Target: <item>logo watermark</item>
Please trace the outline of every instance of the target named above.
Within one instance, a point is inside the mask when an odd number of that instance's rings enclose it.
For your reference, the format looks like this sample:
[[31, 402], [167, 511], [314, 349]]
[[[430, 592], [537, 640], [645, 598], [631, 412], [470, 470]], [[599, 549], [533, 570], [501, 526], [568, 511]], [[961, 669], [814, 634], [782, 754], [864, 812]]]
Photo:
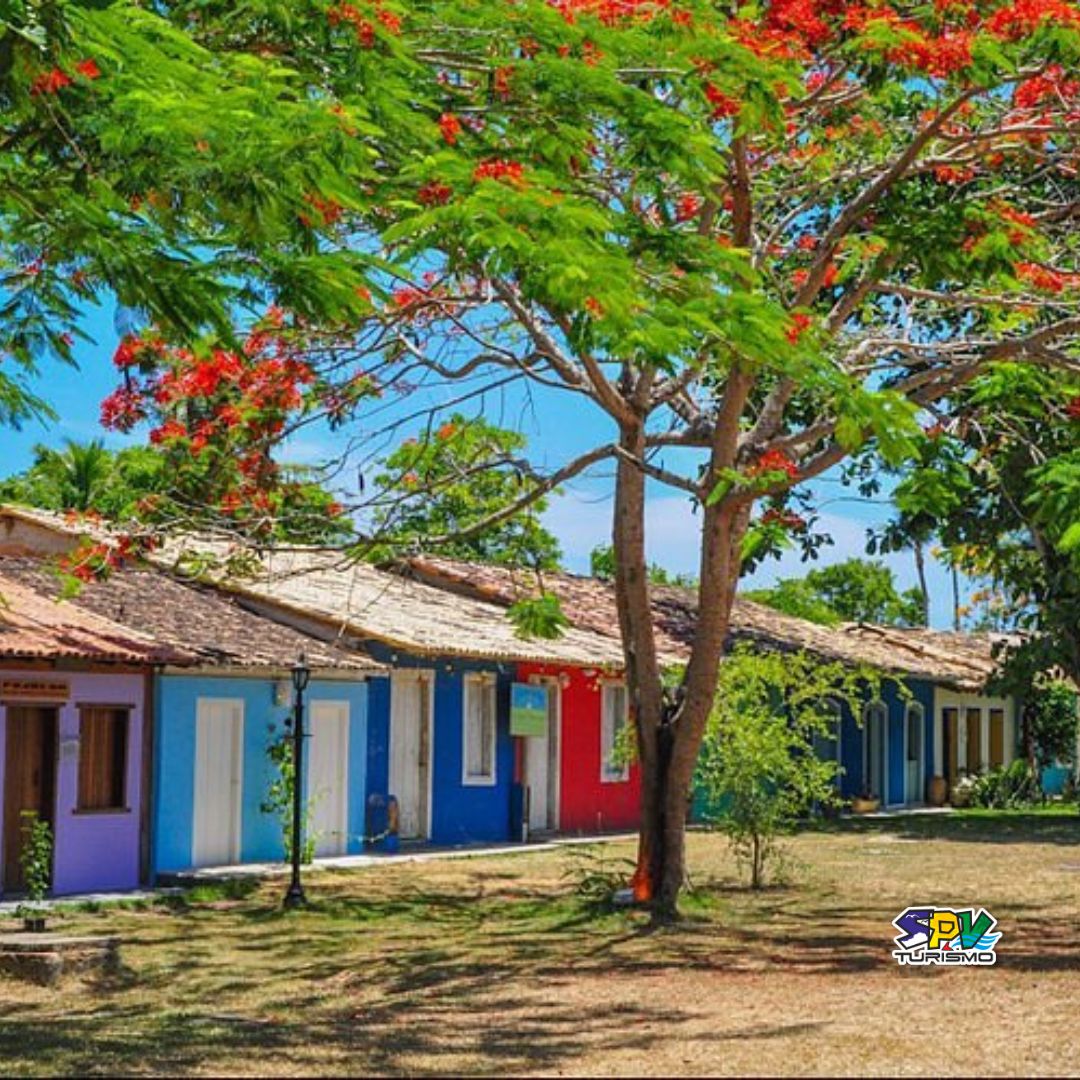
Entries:
[[892, 954], [900, 966], [962, 965], [987, 966], [997, 963], [996, 947], [1002, 935], [996, 928], [999, 922], [984, 908], [946, 908], [926, 906], [907, 907], [892, 923], [900, 933], [894, 939], [896, 947]]

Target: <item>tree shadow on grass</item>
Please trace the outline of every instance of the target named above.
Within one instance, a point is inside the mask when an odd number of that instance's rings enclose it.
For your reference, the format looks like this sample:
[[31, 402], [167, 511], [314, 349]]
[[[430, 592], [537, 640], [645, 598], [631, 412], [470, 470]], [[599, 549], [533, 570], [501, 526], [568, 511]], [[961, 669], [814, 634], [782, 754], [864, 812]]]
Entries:
[[996, 844], [1023, 844], [1040, 843], [1073, 846], [1080, 845], [1080, 811], [1074, 815], [1027, 813], [1006, 813], [981, 816], [954, 814], [915, 814], [886, 818], [844, 817], [806, 830], [837, 834], [874, 835], [890, 835], [903, 839]]

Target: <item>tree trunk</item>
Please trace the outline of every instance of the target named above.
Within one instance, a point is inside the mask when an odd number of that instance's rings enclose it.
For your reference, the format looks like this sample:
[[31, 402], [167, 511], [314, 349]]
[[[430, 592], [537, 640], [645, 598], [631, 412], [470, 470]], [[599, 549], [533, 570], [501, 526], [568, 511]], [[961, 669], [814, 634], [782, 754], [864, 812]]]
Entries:
[[644, 426], [623, 426], [619, 444], [628, 452], [618, 465], [613, 536], [619, 618], [626, 657], [627, 679], [636, 728], [641, 778], [641, 819], [637, 868], [633, 880], [634, 898], [651, 906], [655, 922], [667, 921], [677, 915], [677, 901], [685, 879], [685, 833], [696, 761], [713, 703], [719, 665], [724, 648], [741, 561], [739, 556], [749, 517], [749, 506], [707, 507], [704, 512], [702, 553], [697, 623], [689, 662], [679, 691], [665, 693], [655, 641], [645, 545], [645, 476], [628, 458], [641, 460], [644, 453]]
[[954, 563], [951, 567], [953, 598], [953, 630], [959, 633], [962, 629], [960, 607], [960, 590], [959, 571]]
[[913, 544], [913, 548], [921, 599], [923, 626], [930, 627], [930, 601], [926, 575], [925, 556], [923, 542], [917, 539]]

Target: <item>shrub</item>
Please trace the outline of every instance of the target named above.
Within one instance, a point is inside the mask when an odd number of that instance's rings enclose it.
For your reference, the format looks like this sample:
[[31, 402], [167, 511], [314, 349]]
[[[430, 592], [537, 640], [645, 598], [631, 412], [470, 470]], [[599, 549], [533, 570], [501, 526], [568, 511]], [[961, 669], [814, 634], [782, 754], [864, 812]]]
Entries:
[[756, 652], [745, 646], [737, 648], [721, 667], [717, 696], [699, 759], [698, 781], [714, 808], [713, 821], [728, 837], [738, 859], [748, 866], [752, 888], [762, 887], [767, 863], [777, 855], [777, 838], [790, 829], [801, 815], [839, 804], [837, 761], [816, 754], [817, 744], [837, 738], [838, 706], [845, 705], [857, 714], [868, 690], [875, 696], [881, 679], [869, 670], [853, 669], [838, 663], [824, 664], [805, 654], [787, 655]]
[[997, 767], [982, 775], [972, 779], [970, 795], [971, 805], [995, 809], [1009, 809], [1033, 805], [1041, 802], [1043, 797], [1039, 776], [1025, 759], [1016, 759], [1008, 767]]
[[51, 887], [53, 847], [52, 831], [48, 823], [40, 818], [35, 811], [22, 811], [22, 824], [25, 840], [20, 856], [20, 862], [26, 886], [28, 898], [32, 903], [41, 903], [46, 897]]

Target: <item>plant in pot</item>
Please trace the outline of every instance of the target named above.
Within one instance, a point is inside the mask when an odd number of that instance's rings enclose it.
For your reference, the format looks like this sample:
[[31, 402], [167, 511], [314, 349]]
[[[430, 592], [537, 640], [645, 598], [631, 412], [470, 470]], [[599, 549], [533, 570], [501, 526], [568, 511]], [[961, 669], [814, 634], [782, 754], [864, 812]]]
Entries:
[[859, 793], [852, 800], [852, 809], [855, 814], [866, 814], [876, 812], [880, 807], [880, 799], [870, 791], [869, 787], [864, 784]]
[[23, 919], [24, 927], [27, 931], [40, 932], [46, 928], [46, 910], [42, 905], [49, 892], [51, 884], [53, 849], [53, 838], [50, 826], [33, 811], [24, 811], [22, 815], [25, 840], [20, 858], [29, 903], [20, 906], [19, 913]]

